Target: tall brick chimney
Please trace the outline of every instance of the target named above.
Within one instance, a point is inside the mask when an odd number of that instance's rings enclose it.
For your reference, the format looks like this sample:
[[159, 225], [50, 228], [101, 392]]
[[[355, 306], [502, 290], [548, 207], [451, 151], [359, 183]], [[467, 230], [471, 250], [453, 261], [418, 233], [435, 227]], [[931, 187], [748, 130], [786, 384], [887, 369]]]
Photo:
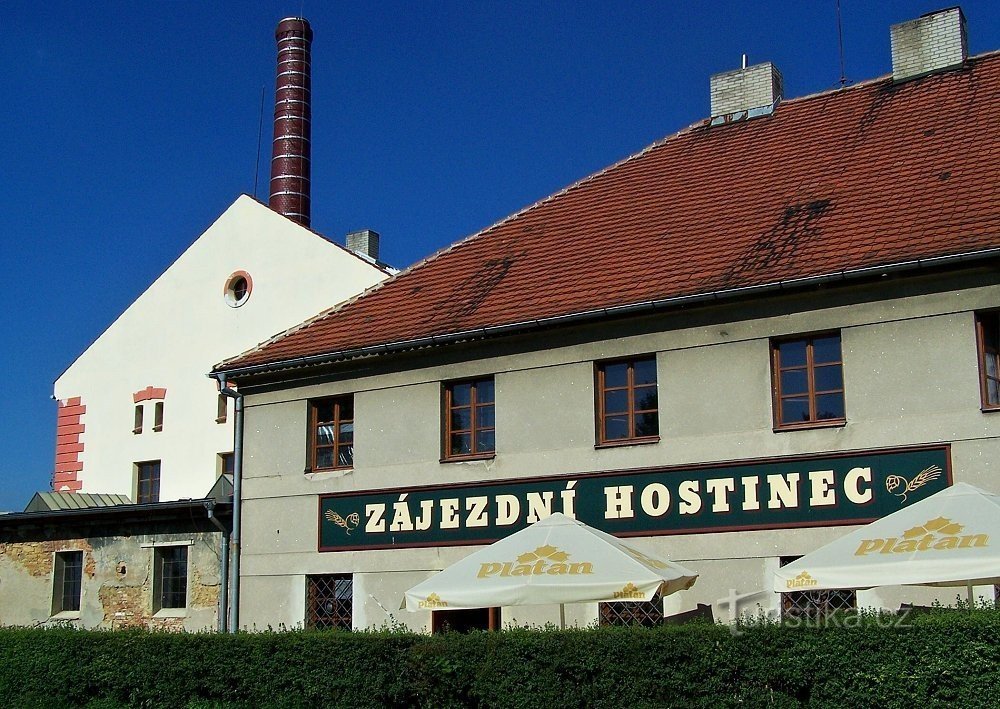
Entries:
[[307, 19], [291, 17], [280, 21], [275, 32], [278, 47], [269, 206], [273, 210], [307, 227], [310, 225], [310, 163], [311, 109], [310, 50], [313, 34]]

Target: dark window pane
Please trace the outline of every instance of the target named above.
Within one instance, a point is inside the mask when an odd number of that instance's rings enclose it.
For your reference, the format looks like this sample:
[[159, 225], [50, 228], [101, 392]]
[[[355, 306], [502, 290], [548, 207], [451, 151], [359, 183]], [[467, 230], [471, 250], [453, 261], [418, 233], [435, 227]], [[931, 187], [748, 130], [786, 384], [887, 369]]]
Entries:
[[339, 424], [339, 441], [342, 443], [346, 441], [351, 441], [353, 437], [354, 427], [353, 422]]
[[477, 432], [476, 437], [476, 453], [487, 453], [495, 451], [495, 432], [491, 430]]
[[780, 343], [778, 347], [781, 367], [802, 366], [806, 364], [806, 341], [793, 341], [789, 342]]
[[486, 380], [482, 380], [475, 383], [477, 403], [488, 403], [493, 402], [495, 398], [494, 382], [491, 378]]
[[606, 414], [627, 413], [628, 409], [628, 390], [616, 390], [610, 391], [604, 393], [604, 409]]
[[318, 448], [316, 454], [316, 461], [315, 465], [317, 469], [329, 468], [334, 466], [334, 455], [332, 447]]
[[998, 358], [994, 355], [990, 353], [986, 353], [985, 358], [985, 367], [987, 376], [994, 378], [998, 378], [1000, 375], [998, 372]]
[[466, 455], [471, 453], [471, 434], [465, 433], [463, 434], [453, 434], [451, 437], [449, 452], [450, 455]]
[[66, 552], [58, 555], [57, 563], [62, 565], [62, 584], [60, 606], [59, 611], [79, 611], [82, 588], [82, 552]]
[[983, 344], [985, 348], [995, 350], [1000, 349], [1000, 316], [996, 313], [987, 313], [980, 316], [982, 327]]
[[655, 359], [640, 360], [635, 362], [634, 367], [633, 379], [636, 386], [647, 384], [655, 384], [657, 380], [656, 375], [656, 363]]
[[345, 397], [338, 400], [339, 410], [339, 416], [340, 420], [354, 420], [353, 401], [353, 397]]
[[604, 436], [605, 440], [617, 440], [629, 437], [628, 424], [628, 420], [627, 416], [612, 416], [605, 419], [605, 423]]
[[[815, 383], [815, 390], [818, 392], [822, 391], [843, 390], [842, 368], [840, 364], [815, 367], [814, 371]], [[785, 393], [793, 393], [791, 392], [782, 392]]]
[[815, 364], [830, 362], [837, 362], [841, 360], [841, 355], [840, 334], [817, 338], [813, 342], [813, 360]]
[[467, 407], [465, 408], [452, 409], [450, 425], [453, 431], [468, 430], [471, 428], [471, 409]]
[[605, 387], [622, 387], [627, 385], [627, 373], [628, 367], [627, 363], [616, 363], [604, 365], [604, 383]]
[[843, 395], [839, 393], [833, 394], [820, 395], [816, 397], [816, 402], [817, 420], [823, 420], [844, 418], [845, 413]]
[[657, 409], [657, 388], [653, 386], [636, 387], [634, 394], [635, 398], [634, 409], [637, 411], [645, 411]]
[[809, 421], [809, 404], [807, 398], [793, 398], [789, 399], [783, 399], [781, 405], [781, 423], [786, 424]]
[[1000, 403], [1000, 384], [996, 379], [991, 379], [987, 381], [988, 401], [987, 403], [992, 404]]
[[186, 606], [187, 571], [187, 547], [182, 545], [177, 547], [169, 547], [159, 550], [160, 560], [161, 588], [160, 608], [182, 608]]
[[353, 444], [339, 447], [338, 456], [338, 466], [343, 467], [349, 467], [353, 465]]
[[332, 425], [320, 425], [317, 429], [317, 445], [331, 445], [334, 441], [334, 429]]
[[471, 401], [471, 390], [472, 386], [468, 383], [453, 385], [451, 390], [452, 392], [451, 401], [452, 405], [458, 406], [465, 405], [469, 405]]
[[316, 420], [319, 422], [331, 422], [334, 418], [334, 405], [332, 400], [323, 400], [315, 404], [316, 410]]
[[476, 412], [476, 424], [477, 428], [493, 428], [495, 425], [495, 407], [492, 405], [487, 406], [477, 407]]
[[636, 436], [640, 437], [647, 436], [653, 436], [658, 435], [658, 414], [654, 412], [636, 415]]
[[805, 369], [798, 369], [794, 370], [781, 372], [781, 393], [785, 395], [798, 394], [805, 394], [808, 390], [807, 377]]

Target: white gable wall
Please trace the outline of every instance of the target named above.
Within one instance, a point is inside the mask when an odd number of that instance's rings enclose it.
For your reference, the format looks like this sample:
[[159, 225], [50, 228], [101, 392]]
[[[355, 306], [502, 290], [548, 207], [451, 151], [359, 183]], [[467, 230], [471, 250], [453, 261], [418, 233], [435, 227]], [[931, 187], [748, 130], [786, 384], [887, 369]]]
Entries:
[[[55, 382], [55, 397], [63, 402], [78, 396], [86, 410], [80, 420], [85, 429], [78, 439], [84, 449], [75, 454], [83, 468], [76, 476], [81, 485], [64, 481], [68, 474], [57, 475], [55, 490], [79, 488], [83, 492], [127, 494], [134, 499], [134, 463], [142, 461], [161, 460], [160, 500], [204, 497], [217, 478], [219, 453], [233, 450], [232, 403], [226, 424], [216, 423], [218, 394], [215, 381], [205, 376], [215, 363], [239, 353], [384, 279], [386, 274], [355, 255], [279, 215], [249, 197], [242, 196], [179, 257]], [[165, 388], [163, 431], [153, 432], [153, 401], [145, 401], [143, 433], [133, 434], [134, 393], [149, 387]], [[229, 307], [223, 295], [231, 273], [245, 270], [253, 280], [250, 297], [240, 308]], [[57, 445], [57, 472], [61, 453], [67, 447]]]

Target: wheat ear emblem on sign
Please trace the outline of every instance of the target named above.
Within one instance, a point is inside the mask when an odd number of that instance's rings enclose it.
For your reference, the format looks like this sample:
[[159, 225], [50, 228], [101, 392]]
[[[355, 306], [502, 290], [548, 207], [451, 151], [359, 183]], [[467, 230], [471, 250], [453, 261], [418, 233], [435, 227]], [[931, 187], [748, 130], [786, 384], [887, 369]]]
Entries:
[[336, 525], [345, 529], [348, 535], [360, 524], [360, 517], [358, 513], [350, 513], [346, 518], [342, 517], [333, 510], [327, 510], [325, 514], [326, 519]]
[[[918, 473], [912, 480], [908, 481], [905, 477], [898, 475], [889, 475], [886, 479], [886, 487], [887, 491], [902, 498], [902, 502], [905, 503], [907, 499], [907, 495], [934, 480], [938, 479], [943, 471], [940, 467], [933, 465]], [[901, 492], [896, 491], [901, 487], [903, 488]]]

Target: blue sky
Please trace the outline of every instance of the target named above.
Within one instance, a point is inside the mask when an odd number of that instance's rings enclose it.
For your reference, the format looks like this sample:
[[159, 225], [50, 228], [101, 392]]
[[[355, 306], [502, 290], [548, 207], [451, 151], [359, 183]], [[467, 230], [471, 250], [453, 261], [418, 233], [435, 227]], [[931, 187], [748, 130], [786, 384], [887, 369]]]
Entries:
[[[265, 116], [272, 110], [276, 23], [281, 17], [303, 13], [313, 25], [313, 228], [333, 239], [364, 226], [382, 233], [382, 257], [397, 267], [405, 266], [708, 115], [708, 76], [737, 67], [744, 52], [752, 63], [773, 60], [784, 74], [786, 97], [836, 88], [840, 74], [834, 0], [677, 2], [309, 2], [32, 2], [7, 0], [0, 25], [0, 94], [6, 98], [0, 116], [0, 294], [5, 310], [0, 359], [6, 377], [1, 404], [0, 510], [21, 511], [34, 491], [47, 489], [53, 464], [55, 404], [51, 399], [53, 380], [242, 192], [253, 193], [261, 88], [265, 89]], [[889, 27], [947, 3], [841, 0], [847, 79], [862, 81], [890, 72]], [[964, 2], [972, 54], [1000, 49], [1000, 2]], [[269, 122], [265, 118], [262, 166], [269, 160]], [[259, 191], [266, 201], [266, 176], [262, 170]]]

